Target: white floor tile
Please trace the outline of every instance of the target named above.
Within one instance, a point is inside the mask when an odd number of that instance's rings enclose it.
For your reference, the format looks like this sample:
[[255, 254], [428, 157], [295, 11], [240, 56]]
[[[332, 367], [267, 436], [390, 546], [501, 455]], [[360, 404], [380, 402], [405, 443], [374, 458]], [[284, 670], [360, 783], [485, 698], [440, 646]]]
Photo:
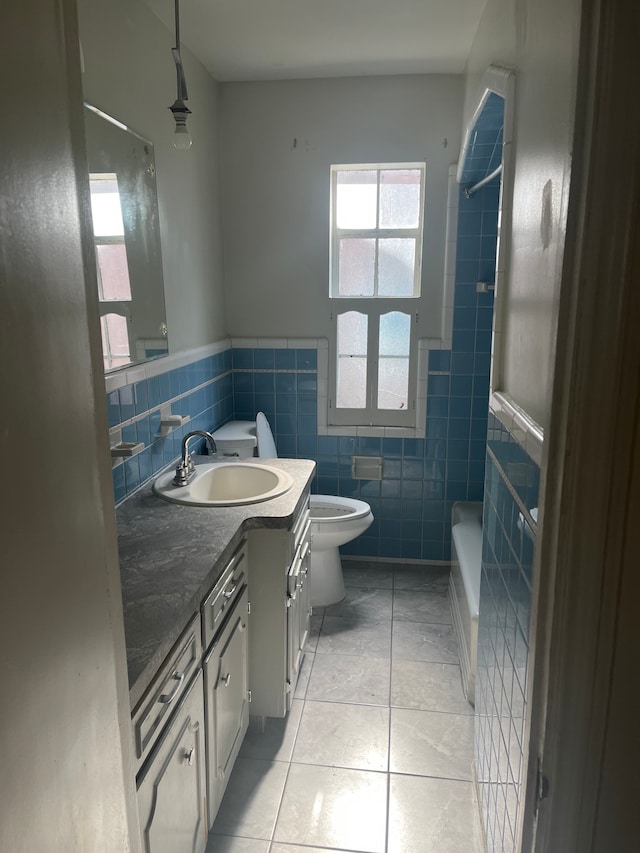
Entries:
[[294, 698], [299, 699], [304, 699], [306, 694], [307, 688], [312, 670], [314, 665], [315, 655], [314, 653], [304, 652], [294, 693]]
[[468, 782], [391, 774], [390, 785], [388, 844], [387, 853], [481, 853], [480, 832], [472, 784]]
[[459, 657], [455, 632], [451, 625], [416, 622], [404, 622], [395, 620], [393, 624], [392, 633], [392, 658], [399, 659], [459, 664]]
[[391, 712], [390, 763], [391, 772], [471, 781], [471, 767], [473, 756], [474, 717], [463, 715], [393, 708]]
[[292, 760], [297, 763], [312, 764], [387, 772], [388, 768], [389, 742], [389, 709], [373, 706], [307, 701], [301, 719]]
[[387, 804], [387, 774], [357, 770], [292, 764], [285, 789], [274, 837], [274, 841], [372, 853], [384, 853]]
[[448, 589], [450, 572], [448, 568], [415, 566], [411, 565], [397, 565], [394, 570], [394, 590], [411, 590], [423, 593], [433, 593], [446, 594]]
[[473, 709], [464, 696], [461, 679], [460, 667], [456, 665], [416, 661], [392, 660], [391, 705], [395, 707], [473, 715]]
[[347, 587], [345, 599], [341, 602], [326, 608], [325, 618], [338, 616], [352, 618], [361, 618], [371, 617], [375, 619], [391, 619], [392, 611], [393, 593], [391, 589], [373, 589], [365, 587]]
[[391, 619], [375, 621], [358, 618], [334, 617], [325, 615], [317, 647], [317, 653], [332, 654], [343, 654], [372, 657], [390, 657], [391, 651]]
[[448, 624], [452, 623], [451, 607], [448, 595], [441, 593], [427, 593], [423, 594], [410, 589], [403, 589], [394, 591], [393, 602], [393, 619], [402, 621], [425, 622]]
[[390, 694], [390, 660], [386, 658], [377, 658], [351, 655], [317, 654], [307, 688], [306, 698], [325, 701], [344, 702], [388, 706]]
[[342, 560], [344, 582], [347, 587], [354, 587], [387, 589], [391, 590], [393, 586], [394, 574], [393, 567], [378, 563], [368, 563], [365, 561], [356, 561], [350, 562]]
[[239, 754], [243, 758], [260, 759], [270, 761], [290, 761], [303, 708], [303, 701], [294, 699], [289, 712], [286, 718], [266, 718], [264, 732], [252, 725], [248, 729]]
[[236, 763], [212, 830], [214, 834], [242, 836], [257, 839], [271, 840], [289, 765], [284, 762], [274, 762], [252, 759], [238, 758]]

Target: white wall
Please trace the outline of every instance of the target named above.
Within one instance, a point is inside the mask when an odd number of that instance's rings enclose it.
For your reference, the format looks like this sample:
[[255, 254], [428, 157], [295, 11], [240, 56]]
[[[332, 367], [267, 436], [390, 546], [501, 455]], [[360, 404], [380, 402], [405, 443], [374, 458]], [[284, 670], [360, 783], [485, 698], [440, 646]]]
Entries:
[[85, 283], [85, 264], [89, 258], [92, 238], [88, 217], [88, 182], [84, 176], [83, 209], [79, 207], [77, 174], [85, 175], [79, 55], [74, 3], [60, 0], [24, 0], [0, 7], [0, 26], [6, 43], [0, 60], [2, 100], [12, 99], [12, 122], [7, 122], [0, 137], [0, 302], [5, 306], [0, 321], [0, 364], [3, 410], [0, 451], [5, 489], [2, 502], [2, 591], [0, 597], [0, 755], [0, 849], [5, 853], [123, 853], [139, 849], [129, 726], [128, 692], [121, 599], [100, 349], [95, 272], [89, 265], [89, 290]]
[[502, 385], [496, 390], [503, 390], [542, 427], [548, 426], [561, 267], [563, 254], [571, 163], [580, 16], [580, 0], [529, 0], [519, 3], [514, 0], [489, 0], [469, 58], [465, 97], [465, 115], [469, 116], [475, 107], [482, 72], [491, 63], [511, 65], [515, 70], [515, 117], [514, 140], [515, 171], [506, 291], [501, 366]]
[[493, 64], [515, 69], [517, 62], [515, 19], [515, 0], [488, 0], [476, 33], [466, 65], [464, 108], [463, 121], [465, 125], [471, 118], [482, 94], [481, 81], [488, 66]]
[[329, 259], [329, 174], [330, 164], [427, 161], [426, 237], [424, 251], [423, 291], [429, 299], [423, 334], [439, 336], [444, 261], [448, 166], [456, 162], [461, 133], [462, 77], [433, 75], [229, 84], [220, 84], [221, 160], [222, 208], [224, 212], [223, 238], [229, 333], [233, 336], [327, 336], [331, 328], [327, 304]]
[[85, 99], [153, 141], [155, 151], [170, 352], [177, 352], [216, 341], [226, 336], [225, 305], [222, 269], [218, 180], [217, 119], [218, 86], [197, 60], [183, 47], [182, 52], [189, 95], [188, 107], [193, 111], [188, 122], [194, 145], [188, 152], [177, 151], [172, 144], [174, 122], [168, 107], [176, 98], [176, 74], [171, 52], [175, 37], [140, 0], [78, 0], [81, 43], [84, 57], [83, 91]]

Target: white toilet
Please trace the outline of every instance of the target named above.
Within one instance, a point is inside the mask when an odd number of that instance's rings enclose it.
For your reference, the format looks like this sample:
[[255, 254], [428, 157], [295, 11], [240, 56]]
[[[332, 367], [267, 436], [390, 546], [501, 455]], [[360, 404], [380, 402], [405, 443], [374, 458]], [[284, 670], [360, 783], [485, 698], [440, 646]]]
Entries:
[[[337, 603], [346, 596], [338, 547], [351, 541], [364, 532], [373, 523], [373, 515], [370, 507], [365, 501], [326, 495], [311, 495], [310, 502], [312, 541], [310, 576], [311, 605], [315, 607], [322, 607]], [[213, 434], [219, 452], [235, 454], [242, 458], [254, 455], [254, 448], [257, 448], [257, 456], [264, 458], [277, 458], [277, 452], [272, 432], [266, 416], [259, 412], [255, 423], [247, 421], [233, 421], [226, 424]]]

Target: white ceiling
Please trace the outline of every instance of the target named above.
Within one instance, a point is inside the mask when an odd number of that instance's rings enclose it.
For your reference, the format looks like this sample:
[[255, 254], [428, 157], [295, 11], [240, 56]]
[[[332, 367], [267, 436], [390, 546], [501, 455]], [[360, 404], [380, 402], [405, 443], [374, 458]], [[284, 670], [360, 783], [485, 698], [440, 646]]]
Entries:
[[[462, 73], [486, 0], [180, 0], [181, 40], [200, 60], [214, 77], [221, 81], [267, 80], [391, 74], [438, 73]], [[172, 32], [174, 25], [174, 0], [144, 0]]]

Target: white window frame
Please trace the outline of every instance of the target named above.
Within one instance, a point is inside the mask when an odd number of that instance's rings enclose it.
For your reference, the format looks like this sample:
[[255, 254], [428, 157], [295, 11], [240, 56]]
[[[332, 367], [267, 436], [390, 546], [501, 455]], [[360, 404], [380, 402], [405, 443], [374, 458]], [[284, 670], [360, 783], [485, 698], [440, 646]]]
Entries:
[[[413, 428], [417, 426], [418, 372], [418, 338], [421, 285], [426, 173], [426, 163], [404, 163], [331, 165], [330, 277], [329, 298], [331, 318], [331, 335], [329, 345], [328, 426], [394, 427]], [[418, 228], [372, 229], [338, 229], [336, 222], [337, 176], [339, 171], [370, 170], [387, 170], [391, 169], [421, 170], [421, 191]], [[350, 236], [361, 238], [376, 238], [414, 236], [416, 240], [413, 295], [404, 297], [392, 296], [338, 296], [339, 253], [338, 248], [339, 239]], [[379, 409], [377, 405], [378, 389], [379, 327], [381, 315], [396, 311], [410, 315], [409, 370], [407, 408], [400, 410]], [[337, 331], [338, 315], [354, 310], [368, 316], [367, 363], [367, 402], [364, 408], [336, 408], [338, 359], [337, 348]], [[377, 291], [377, 266], [374, 287]]]
[[[94, 239], [99, 309], [101, 320], [101, 330], [103, 357], [105, 369], [112, 370], [132, 363], [131, 342], [132, 338], [131, 327], [131, 315], [132, 298], [105, 298], [100, 264], [98, 258], [98, 247], [105, 245], [124, 245], [126, 250], [125, 234], [107, 235], [98, 235], [94, 234]], [[111, 341], [104, 320], [110, 314], [122, 316], [126, 322], [129, 351], [128, 355], [114, 356], [111, 350]], [[112, 180], [117, 182], [117, 175], [113, 173], [90, 173], [90, 186], [95, 182]]]

